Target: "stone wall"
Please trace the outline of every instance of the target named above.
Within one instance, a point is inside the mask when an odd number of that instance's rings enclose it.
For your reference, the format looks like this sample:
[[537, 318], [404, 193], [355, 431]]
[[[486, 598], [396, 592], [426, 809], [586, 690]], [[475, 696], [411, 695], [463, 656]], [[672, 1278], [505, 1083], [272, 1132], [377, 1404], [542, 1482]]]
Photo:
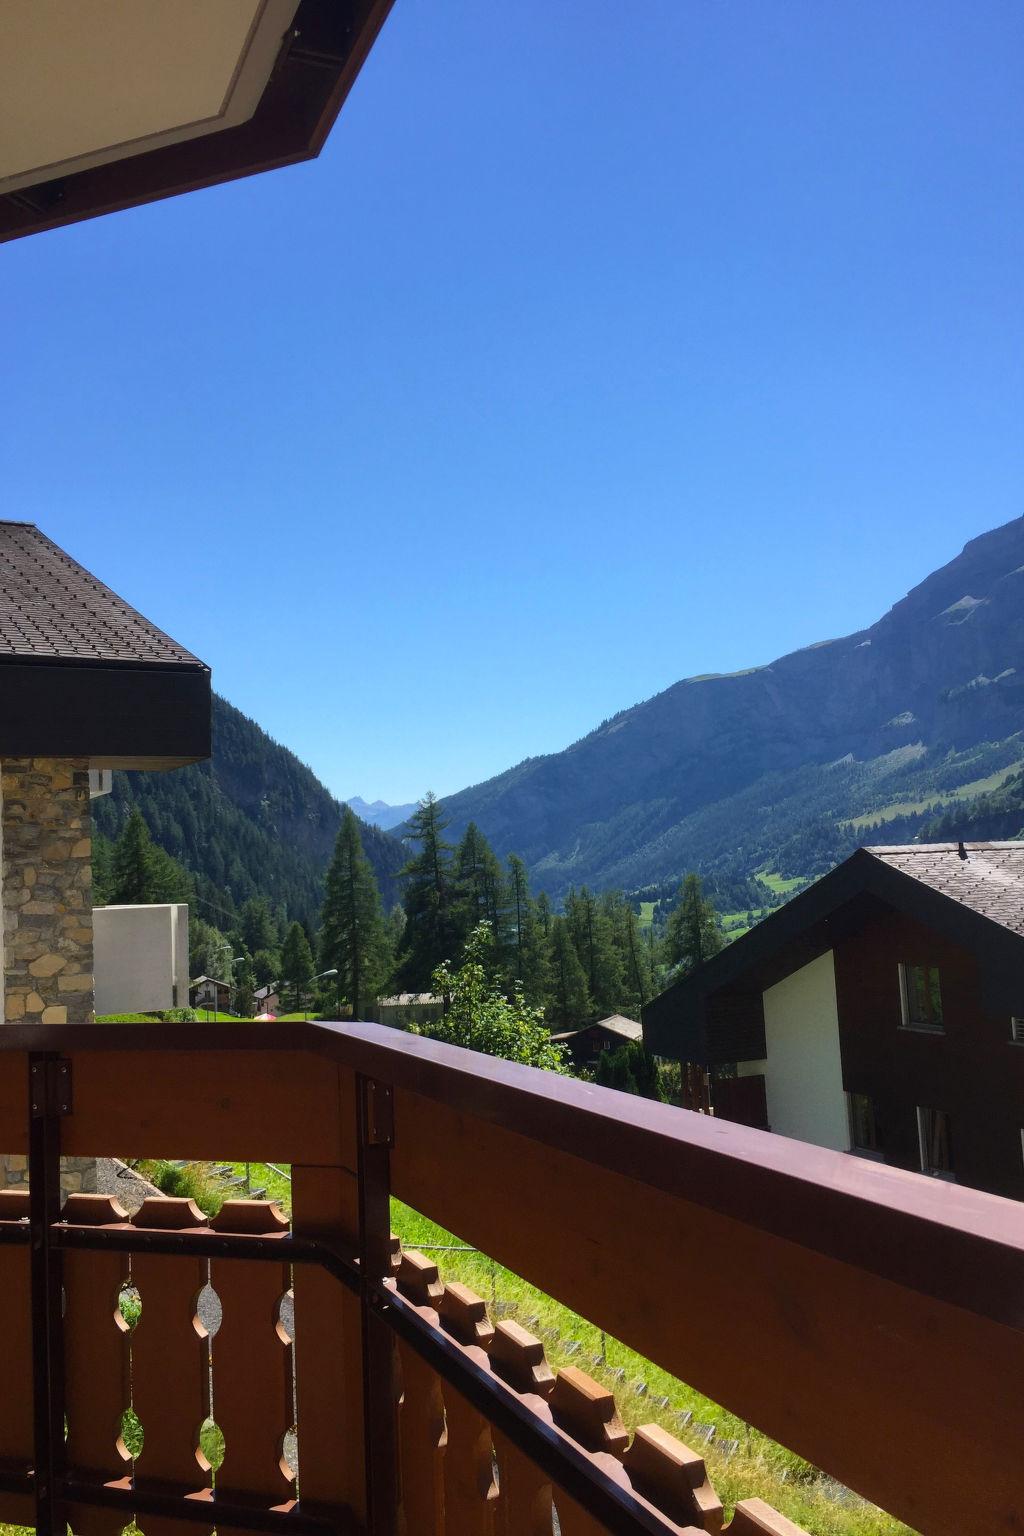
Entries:
[[[91, 826], [87, 761], [31, 758], [3, 760], [0, 770], [0, 793], [2, 797], [2, 878], [4, 1010], [6, 1022], [88, 1024], [93, 1018], [93, 970]], [[69, 1189], [94, 1188], [95, 1168], [93, 1159], [67, 1159], [64, 1182]], [[23, 1160], [0, 1155], [0, 1177], [18, 1183], [25, 1177]]]

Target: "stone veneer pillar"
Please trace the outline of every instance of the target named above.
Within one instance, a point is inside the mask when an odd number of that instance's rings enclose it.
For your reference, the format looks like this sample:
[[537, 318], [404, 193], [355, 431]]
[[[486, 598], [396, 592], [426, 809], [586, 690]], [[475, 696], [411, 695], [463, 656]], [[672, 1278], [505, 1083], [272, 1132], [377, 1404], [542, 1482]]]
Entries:
[[[0, 793], [2, 797], [2, 878], [4, 1013], [7, 1022], [89, 1024], [93, 1018], [93, 964], [91, 830], [88, 765], [83, 759], [7, 758], [0, 764]], [[62, 1181], [67, 1189], [95, 1189], [95, 1159], [65, 1159]], [[25, 1160], [0, 1153], [0, 1179], [9, 1184], [25, 1180]]]

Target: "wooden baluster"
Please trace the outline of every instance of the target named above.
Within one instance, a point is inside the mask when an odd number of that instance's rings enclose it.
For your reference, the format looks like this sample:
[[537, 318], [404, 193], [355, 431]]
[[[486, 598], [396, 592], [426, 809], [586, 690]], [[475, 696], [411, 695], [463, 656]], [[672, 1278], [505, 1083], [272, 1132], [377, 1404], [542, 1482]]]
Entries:
[[[498, 1499], [496, 1505], [496, 1536], [550, 1536], [552, 1528], [552, 1488], [549, 1480], [534, 1463], [503, 1435], [495, 1430], [493, 1438], [498, 1468]], [[538, 1417], [551, 1421], [547, 1400], [554, 1388], [555, 1378], [547, 1363], [543, 1343], [513, 1320], [499, 1322], [487, 1346], [493, 1370], [524, 1399]]]
[[[558, 1372], [550, 1403], [554, 1422], [591, 1455], [591, 1459], [613, 1480], [628, 1484], [620, 1462], [628, 1442], [628, 1435], [620, 1417], [613, 1393], [575, 1367], [565, 1367]], [[595, 1536], [608, 1530], [566, 1494], [556, 1489], [554, 1497], [563, 1536]]]
[[[460, 1536], [494, 1536], [498, 1488], [494, 1474], [494, 1455], [490, 1422], [448, 1383], [443, 1388], [447, 1434], [447, 1442], [443, 1465], [447, 1530]], [[438, 1306], [442, 1325], [465, 1349], [478, 1365], [489, 1366], [486, 1349], [494, 1333], [483, 1299], [459, 1282], [446, 1285]]]
[[[440, 1378], [411, 1347], [399, 1341], [397, 1351], [401, 1390], [398, 1425], [400, 1484], [399, 1530], [407, 1536], [442, 1536], [445, 1531], [444, 1474], [443, 1468], [446, 1446], [445, 1408]], [[436, 1266], [421, 1253], [403, 1251], [397, 1279], [398, 1289], [418, 1306], [430, 1310], [435, 1327], [439, 1321], [437, 1310], [443, 1291]]]
[[[293, 1421], [292, 1380], [292, 1347], [278, 1330], [277, 1308], [289, 1285], [289, 1265], [231, 1259], [211, 1261], [211, 1284], [221, 1302], [222, 1322], [212, 1342], [213, 1368], [213, 1416], [224, 1437], [225, 1455], [217, 1476], [217, 1496], [227, 1499], [254, 1497], [267, 1507], [293, 1502], [293, 1474], [283, 1461], [283, 1440]], [[211, 1224], [216, 1232], [288, 1236], [289, 1224], [277, 1205], [264, 1201], [228, 1200]]]
[[[4, 1316], [3, 1370], [0, 1376], [0, 1458], [14, 1469], [28, 1471], [33, 1464], [33, 1393], [30, 1276], [30, 1249], [27, 1242], [23, 1244], [0, 1245], [0, 1294], [3, 1298]], [[0, 1520], [22, 1526], [33, 1526], [35, 1519], [35, 1502], [32, 1494], [0, 1493]], [[27, 1189], [0, 1191], [0, 1222], [19, 1222], [29, 1216], [29, 1194]], [[21, 1070], [22, 1082], [24, 1077], [24, 1057], [10, 1058]]]
[[[362, 1325], [359, 1299], [325, 1271], [311, 1264], [294, 1266], [295, 1356], [299, 1459], [298, 1490], [302, 1506], [345, 1505], [360, 1522], [366, 1519], [366, 1481], [362, 1370]], [[355, 1249], [358, 1239], [358, 1195], [356, 1177], [347, 1167], [292, 1166], [292, 1218], [295, 1237], [315, 1238]]]
[[736, 1506], [733, 1518], [726, 1530], [726, 1536], [807, 1536], [806, 1532], [758, 1498], [740, 1501]]
[[708, 1476], [703, 1457], [658, 1425], [650, 1424], [638, 1427], [624, 1459], [624, 1465], [637, 1492], [679, 1524], [692, 1526], [716, 1536], [722, 1531], [723, 1513], [722, 1504]]
[[[199, 1258], [139, 1253], [133, 1258], [132, 1277], [141, 1299], [141, 1316], [131, 1338], [132, 1381], [134, 1406], [142, 1425], [144, 1442], [135, 1477], [136, 1490], [167, 1483], [192, 1494], [203, 1492], [207, 1485], [197, 1456], [198, 1431], [209, 1410], [208, 1340], [200, 1336], [195, 1327], [196, 1299], [206, 1280], [207, 1263]], [[205, 1228], [206, 1217], [190, 1199], [147, 1198], [133, 1219], [134, 1226], [177, 1230]], [[146, 1536], [182, 1536], [209, 1528], [140, 1512], [138, 1522]]]
[[[120, 1292], [129, 1272], [126, 1254], [68, 1251], [63, 1257], [63, 1280], [65, 1293], [64, 1340], [68, 1476], [99, 1483], [124, 1479], [128, 1469], [119, 1448], [122, 1415], [129, 1403], [129, 1331], [118, 1306]], [[126, 1228], [129, 1215], [113, 1196], [74, 1193], [69, 1196], [62, 1213], [63, 1220], [76, 1225]], [[68, 1508], [68, 1518], [76, 1536], [118, 1536], [125, 1524], [125, 1514], [81, 1504]]]

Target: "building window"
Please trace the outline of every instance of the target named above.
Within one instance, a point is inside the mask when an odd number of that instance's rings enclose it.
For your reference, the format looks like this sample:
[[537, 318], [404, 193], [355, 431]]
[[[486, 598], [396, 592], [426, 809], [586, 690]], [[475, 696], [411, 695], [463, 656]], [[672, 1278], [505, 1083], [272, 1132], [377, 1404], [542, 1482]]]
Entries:
[[851, 1144], [853, 1150], [870, 1153], [880, 1154], [874, 1102], [866, 1095], [851, 1092], [848, 1096]]
[[912, 1029], [942, 1032], [944, 1028], [939, 972], [935, 966], [901, 964], [899, 970], [903, 1027]]
[[925, 1173], [940, 1177], [952, 1178], [954, 1174], [949, 1116], [945, 1111], [920, 1106], [917, 1111], [921, 1169]]
[[1016, 1017], [1011, 1018], [1011, 1040], [1020, 1044], [1024, 1044], [1024, 1018]]

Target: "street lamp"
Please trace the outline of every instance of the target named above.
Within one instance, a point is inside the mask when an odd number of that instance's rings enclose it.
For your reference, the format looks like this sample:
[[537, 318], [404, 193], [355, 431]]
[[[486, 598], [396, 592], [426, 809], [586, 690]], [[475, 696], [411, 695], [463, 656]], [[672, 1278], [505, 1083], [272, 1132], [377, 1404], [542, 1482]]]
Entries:
[[[336, 977], [338, 974], [337, 968], [329, 968], [323, 972], [319, 973], [311, 978], [309, 984], [310, 988], [316, 981], [330, 977]], [[306, 1018], [308, 1022], [308, 1006], [304, 1011]]]
[[[224, 943], [213, 949], [212, 953], [217, 956], [223, 953], [230, 952], [230, 944]], [[229, 972], [233, 969], [234, 965], [239, 963], [248, 958], [245, 954], [240, 956], [232, 957], [229, 961]], [[213, 978], [214, 986], [214, 996], [213, 1021], [216, 1021], [217, 1006], [217, 985], [216, 978]], [[230, 979], [229, 981], [229, 1005], [230, 1003]], [[219, 959], [217, 963], [219, 967]]]

